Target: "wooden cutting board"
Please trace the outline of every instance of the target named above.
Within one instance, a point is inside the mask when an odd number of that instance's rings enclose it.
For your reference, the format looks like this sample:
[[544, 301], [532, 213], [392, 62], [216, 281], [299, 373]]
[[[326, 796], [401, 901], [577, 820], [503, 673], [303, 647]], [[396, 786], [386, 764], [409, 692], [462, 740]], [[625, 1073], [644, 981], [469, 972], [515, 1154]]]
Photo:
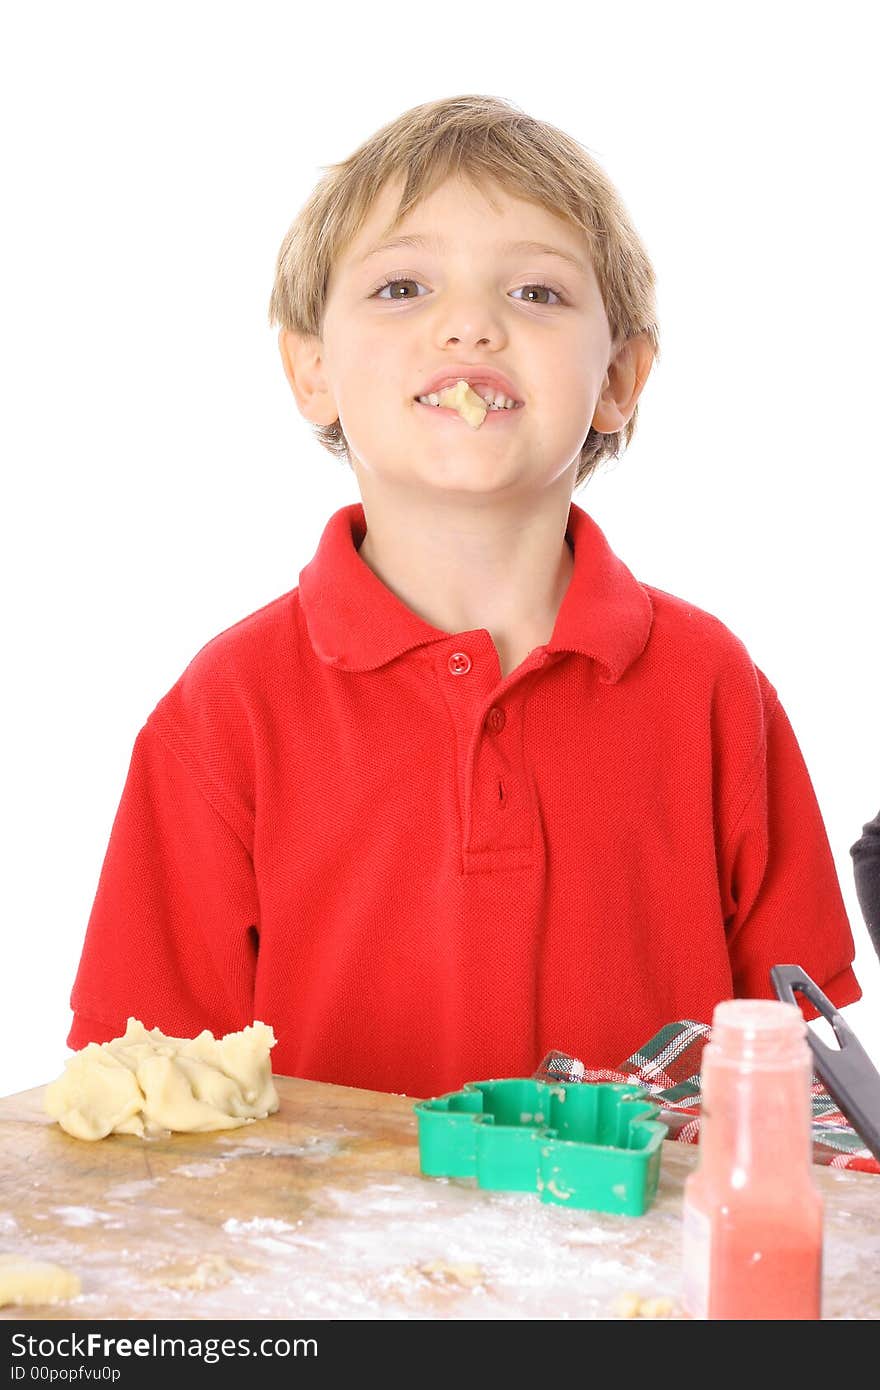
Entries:
[[[410, 1098], [276, 1076], [280, 1112], [239, 1129], [204, 1135], [175, 1134], [152, 1140], [120, 1135], [90, 1144], [70, 1137], [42, 1112], [43, 1087], [0, 1100], [0, 1249], [59, 1263], [80, 1275], [81, 1296], [53, 1307], [0, 1309], [3, 1318], [89, 1319], [340, 1318], [611, 1318], [619, 1294], [679, 1298], [682, 1188], [698, 1158], [696, 1147], [666, 1142], [656, 1205], [643, 1217], [614, 1216], [545, 1205], [528, 1193], [483, 1193], [472, 1180], [426, 1179], [419, 1175], [417, 1128]], [[816, 1167], [815, 1172], [826, 1202], [824, 1310], [825, 1318], [880, 1318], [880, 1176]]]

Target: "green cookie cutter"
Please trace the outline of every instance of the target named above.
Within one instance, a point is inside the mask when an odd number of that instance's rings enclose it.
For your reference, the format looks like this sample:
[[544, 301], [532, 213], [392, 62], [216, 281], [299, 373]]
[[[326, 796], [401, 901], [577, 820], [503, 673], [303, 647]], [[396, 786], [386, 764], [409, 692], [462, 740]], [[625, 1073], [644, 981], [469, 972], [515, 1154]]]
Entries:
[[426, 1177], [475, 1177], [481, 1189], [538, 1192], [542, 1202], [613, 1213], [641, 1216], [651, 1205], [658, 1185], [663, 1141], [668, 1127], [656, 1119], [660, 1109], [639, 1086], [611, 1083], [550, 1083], [520, 1077], [466, 1083], [462, 1090], [416, 1103], [421, 1171]]

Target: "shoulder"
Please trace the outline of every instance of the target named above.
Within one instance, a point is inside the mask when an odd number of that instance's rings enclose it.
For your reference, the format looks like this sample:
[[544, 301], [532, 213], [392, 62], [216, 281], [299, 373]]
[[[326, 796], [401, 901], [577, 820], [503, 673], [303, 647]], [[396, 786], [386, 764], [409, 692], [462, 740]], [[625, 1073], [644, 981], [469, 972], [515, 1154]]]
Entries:
[[259, 696], [267, 681], [270, 689], [277, 678], [274, 673], [292, 664], [298, 643], [298, 588], [278, 597], [220, 632], [198, 649], [171, 690], [158, 704], [157, 709], [165, 708], [169, 701], [195, 709], [219, 701], [245, 704]]
[[724, 673], [737, 673], [768, 697], [776, 693], [766, 676], [753, 661], [745, 642], [715, 614], [652, 584], [641, 584], [651, 600], [653, 615], [651, 638], [658, 656], [663, 655], [672, 662], [684, 663], [683, 675], [689, 669], [697, 677], [712, 678]]
[[717, 616], [680, 597], [651, 585], [642, 584], [652, 603], [654, 637], [680, 650], [703, 656], [707, 662], [724, 662], [730, 660], [746, 662], [750, 660], [748, 652], [742, 640]]
[[649, 647], [652, 658], [670, 679], [675, 676], [676, 684], [683, 694], [700, 692], [714, 705], [724, 708], [752, 709], [761, 723], [770, 718], [778, 702], [777, 692], [766, 675], [755, 663], [743, 639], [716, 615], [682, 598], [650, 585], [642, 584], [652, 603], [653, 617]]
[[260, 749], [271, 741], [271, 730], [297, 670], [299, 649], [298, 588], [280, 596], [215, 635], [196, 652], [179, 677], [150, 713], [146, 725], [175, 752], [202, 786], [228, 784], [244, 802], [252, 801], [254, 768]]
[[299, 603], [299, 589], [295, 588], [272, 600], [255, 611], [237, 621], [213, 637], [198, 650], [187, 669], [194, 674], [208, 674], [221, 670], [229, 663], [244, 673], [261, 663], [290, 641], [295, 633], [297, 608]]
[[710, 757], [719, 825], [735, 825], [766, 774], [771, 760], [790, 768], [800, 753], [775, 687], [754, 661], [743, 639], [717, 616], [681, 598], [645, 585], [655, 611], [651, 637], [655, 674], [654, 689], [660, 691], [666, 722], [689, 749], [703, 749]]

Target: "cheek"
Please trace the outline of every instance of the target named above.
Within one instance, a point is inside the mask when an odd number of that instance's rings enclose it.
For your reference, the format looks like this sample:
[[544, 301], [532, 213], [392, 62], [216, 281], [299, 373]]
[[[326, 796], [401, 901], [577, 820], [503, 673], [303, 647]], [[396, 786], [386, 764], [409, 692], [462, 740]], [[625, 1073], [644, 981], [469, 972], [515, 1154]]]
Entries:
[[536, 394], [540, 394], [561, 412], [570, 408], [580, 410], [587, 409], [598, 393], [603, 376], [601, 356], [594, 342], [578, 334], [538, 345], [530, 370], [526, 369], [525, 373]]
[[337, 359], [337, 372], [348, 394], [357, 395], [366, 403], [374, 399], [379, 404], [390, 399], [391, 391], [405, 389], [408, 378], [414, 371], [414, 355], [391, 342], [388, 335], [378, 333], [367, 326], [359, 326], [356, 330], [347, 334]]
[[595, 396], [592, 383], [586, 376], [568, 368], [559, 378], [545, 385], [539, 404], [542, 424], [556, 435], [569, 435], [581, 428], [581, 423], [591, 418], [595, 408]]

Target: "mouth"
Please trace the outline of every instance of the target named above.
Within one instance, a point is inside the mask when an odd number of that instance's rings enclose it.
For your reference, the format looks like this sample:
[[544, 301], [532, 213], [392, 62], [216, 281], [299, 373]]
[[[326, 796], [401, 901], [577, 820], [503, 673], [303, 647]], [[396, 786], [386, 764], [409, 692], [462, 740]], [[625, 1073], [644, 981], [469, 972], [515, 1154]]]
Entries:
[[413, 401], [423, 409], [433, 411], [438, 419], [453, 414], [464, 420], [472, 429], [477, 430], [491, 418], [497, 423], [502, 418], [514, 416], [524, 404], [501, 393], [500, 385], [509, 390], [510, 384], [506, 379], [476, 380], [472, 383], [461, 373], [452, 385], [448, 379], [436, 377], [429, 383], [434, 389], [427, 393], [419, 393]]
[[[469, 383], [471, 390], [483, 400], [491, 414], [502, 413], [510, 413], [524, 408], [524, 403], [506, 395], [501, 391], [480, 383], [475, 384]], [[440, 396], [447, 387], [443, 387], [429, 394], [414, 396], [414, 401], [424, 406], [446, 413], [457, 413], [455, 410], [440, 404]]]
[[[426, 415], [430, 412], [438, 421], [447, 420], [456, 420], [462, 424], [467, 423], [459, 411], [452, 407], [431, 404], [427, 399], [416, 397], [413, 402], [419, 410]], [[482, 423], [482, 428], [499, 425], [501, 422], [515, 419], [525, 407], [520, 403], [514, 407], [506, 408], [490, 406]]]

